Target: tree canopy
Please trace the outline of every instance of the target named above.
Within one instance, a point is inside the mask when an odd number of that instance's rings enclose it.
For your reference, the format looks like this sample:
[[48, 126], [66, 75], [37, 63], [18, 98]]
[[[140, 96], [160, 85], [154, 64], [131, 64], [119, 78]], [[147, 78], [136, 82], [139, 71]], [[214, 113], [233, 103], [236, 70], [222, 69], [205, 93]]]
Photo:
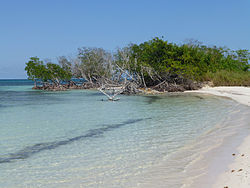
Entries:
[[67, 67], [56, 64], [50, 62], [45, 64], [43, 61], [39, 60], [39, 58], [35, 57], [31, 57], [29, 61], [26, 64], [25, 70], [27, 71], [28, 78], [34, 81], [39, 80], [43, 82], [48, 82], [50, 81], [57, 85], [60, 84], [61, 81], [67, 81], [71, 79], [72, 78], [72, 74], [70, 69]]
[[102, 84], [107, 82], [114, 83], [118, 83], [125, 79], [132, 80], [136, 82], [141, 87], [151, 87], [163, 82], [178, 84], [185, 84], [187, 80], [194, 82], [201, 82], [206, 80], [208, 76], [222, 71], [242, 73], [246, 73], [246, 79], [250, 81], [249, 74], [249, 67], [250, 53], [247, 49], [235, 50], [231, 50], [225, 47], [208, 46], [196, 41], [192, 41], [179, 45], [166, 41], [161, 38], [156, 37], [151, 40], [138, 44], [130, 44], [124, 48], [120, 48], [112, 53], [100, 48], [93, 48], [83, 47], [78, 49], [78, 55], [72, 58], [68, 58], [64, 56], [58, 58], [58, 64], [50, 63], [45, 63], [36, 57], [31, 57], [27, 63], [25, 69], [29, 78], [33, 80], [40, 80], [43, 82], [51, 82], [58, 85], [63, 81], [68, 81], [72, 78], [82, 78], [91, 83], [97, 83]]

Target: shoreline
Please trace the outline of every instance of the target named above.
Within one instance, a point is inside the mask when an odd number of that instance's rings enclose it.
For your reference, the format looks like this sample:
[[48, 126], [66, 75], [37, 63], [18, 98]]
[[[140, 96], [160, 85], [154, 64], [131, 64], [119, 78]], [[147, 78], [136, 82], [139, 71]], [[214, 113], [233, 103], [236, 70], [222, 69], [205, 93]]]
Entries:
[[[204, 178], [207, 177], [206, 182], [210, 184], [209, 187], [216, 188], [246, 188], [250, 187], [250, 134], [248, 133], [242, 140], [238, 146], [222, 146], [224, 151], [226, 147], [230, 147], [230, 152], [228, 151], [224, 159], [229, 161], [225, 167], [222, 163], [225, 161], [217, 161], [218, 168], [222, 168], [224, 170], [216, 176], [215, 180], [209, 180], [209, 175]], [[250, 106], [250, 87], [205, 87], [201, 89], [193, 91], [187, 91], [184, 93], [198, 93], [214, 95], [218, 96], [225, 97], [232, 99], [243, 105]], [[215, 154], [220, 157], [219, 154]]]
[[199, 93], [210, 94], [223, 97], [227, 97], [232, 99], [240, 103], [245, 105], [250, 106], [250, 87], [241, 87], [237, 86], [237, 87], [232, 86], [228, 87], [229, 86], [225, 87], [220, 86], [222, 87], [203, 87], [202, 89], [189, 91], [185, 91], [184, 93]]

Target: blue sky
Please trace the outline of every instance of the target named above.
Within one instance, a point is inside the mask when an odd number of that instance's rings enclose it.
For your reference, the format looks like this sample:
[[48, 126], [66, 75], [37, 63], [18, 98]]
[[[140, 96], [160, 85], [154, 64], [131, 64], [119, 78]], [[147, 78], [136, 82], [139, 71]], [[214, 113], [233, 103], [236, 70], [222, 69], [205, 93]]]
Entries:
[[102, 47], [108, 50], [114, 50], [118, 47], [122, 47], [130, 43], [139, 43], [151, 39], [156, 36], [164, 36], [166, 40], [173, 42], [180, 43], [187, 39], [193, 38], [210, 45], [226, 46], [233, 49], [250, 49], [250, 0], [244, 0], [154, 0], [45, 0], [0, 0], [0, 78], [27, 78], [24, 70], [25, 64], [31, 56], [37, 56], [43, 59], [47, 58], [53, 60], [62, 55], [71, 56], [76, 54], [78, 47], [86, 46], [91, 47]]

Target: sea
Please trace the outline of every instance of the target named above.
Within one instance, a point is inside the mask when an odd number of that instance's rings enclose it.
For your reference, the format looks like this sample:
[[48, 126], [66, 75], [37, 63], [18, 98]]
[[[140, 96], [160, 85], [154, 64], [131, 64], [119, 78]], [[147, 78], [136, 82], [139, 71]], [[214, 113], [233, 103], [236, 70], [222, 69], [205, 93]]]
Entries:
[[[95, 188], [127, 188], [150, 187], [154, 188], [163, 187], [171, 188], [190, 187], [202, 177], [216, 178], [214, 174], [223, 171], [215, 164], [228, 163], [216, 160], [229, 152], [236, 147], [249, 132], [249, 107], [240, 104], [230, 99], [210, 95], [186, 93], [173, 93], [158, 95], [133, 95], [129, 96], [121, 95], [119, 101], [108, 101], [103, 94], [95, 90], [75, 90], [52, 92], [48, 91], [32, 90], [33, 82], [28, 80], [0, 80], [0, 188], [9, 188], [39, 187], [46, 188], [80, 187]], [[201, 187], [210, 187], [205, 178]], [[208, 176], [208, 172], [213, 172]]]

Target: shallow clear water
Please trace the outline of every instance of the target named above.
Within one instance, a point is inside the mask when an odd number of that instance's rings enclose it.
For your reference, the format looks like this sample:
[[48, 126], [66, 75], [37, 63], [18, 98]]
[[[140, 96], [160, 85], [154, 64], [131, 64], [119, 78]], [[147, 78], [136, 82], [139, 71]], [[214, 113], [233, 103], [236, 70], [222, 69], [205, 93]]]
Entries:
[[[0, 84], [0, 187], [126, 187], [139, 187], [153, 181], [152, 170], [157, 171], [159, 177], [168, 177], [170, 185], [178, 187], [181, 182], [171, 182], [171, 169], [167, 175], [159, 166], [172, 169], [175, 173], [183, 170], [183, 163], [178, 164], [172, 157], [211, 130], [217, 125], [224, 121], [229, 114], [239, 110], [239, 105], [230, 100], [212, 96], [184, 94], [180, 95], [150, 96], [121, 96], [121, 100], [116, 102], [102, 101], [105, 97], [96, 91], [82, 90], [59, 92], [49, 92], [32, 90], [30, 85], [24, 84]], [[175, 165], [171, 167], [172, 160]]]

